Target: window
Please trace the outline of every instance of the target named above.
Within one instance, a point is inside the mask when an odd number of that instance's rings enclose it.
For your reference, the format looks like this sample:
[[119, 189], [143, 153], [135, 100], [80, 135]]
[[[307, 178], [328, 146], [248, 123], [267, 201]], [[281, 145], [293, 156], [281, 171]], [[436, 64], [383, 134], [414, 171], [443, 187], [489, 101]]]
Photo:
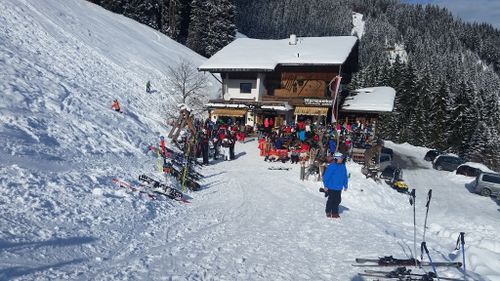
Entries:
[[252, 83], [240, 83], [240, 93], [251, 93], [252, 85]]
[[500, 176], [487, 175], [483, 175], [483, 181], [494, 183], [500, 184]]

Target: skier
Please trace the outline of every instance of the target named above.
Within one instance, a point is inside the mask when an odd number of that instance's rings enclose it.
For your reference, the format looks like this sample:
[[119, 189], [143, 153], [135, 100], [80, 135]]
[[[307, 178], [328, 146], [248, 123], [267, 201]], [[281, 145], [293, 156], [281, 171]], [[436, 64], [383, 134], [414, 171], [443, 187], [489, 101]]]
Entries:
[[122, 113], [122, 111], [120, 107], [119, 103], [117, 99], [116, 98], [113, 102], [111, 109], [112, 109], [118, 112]]
[[333, 158], [334, 162], [328, 165], [325, 172], [323, 176], [323, 181], [325, 193], [329, 196], [326, 205], [326, 216], [329, 218], [339, 218], [339, 205], [341, 202], [341, 197], [342, 189], [347, 192], [348, 184], [348, 179], [347, 172], [344, 159], [346, 158], [342, 153], [336, 152]]
[[146, 92], [149, 93], [151, 92], [151, 82], [148, 80], [146, 84]]

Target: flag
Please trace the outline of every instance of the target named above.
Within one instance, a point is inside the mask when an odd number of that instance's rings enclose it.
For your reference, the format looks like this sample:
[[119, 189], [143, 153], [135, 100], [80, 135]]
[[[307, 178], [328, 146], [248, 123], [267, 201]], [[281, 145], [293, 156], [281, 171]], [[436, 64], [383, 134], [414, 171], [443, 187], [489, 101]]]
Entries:
[[340, 75], [337, 75], [330, 83], [329, 87], [332, 97], [332, 116], [331, 123], [337, 122], [336, 121], [336, 120], [338, 112], [336, 112], [336, 105], [338, 96], [338, 92], [340, 84], [340, 82], [342, 78]]

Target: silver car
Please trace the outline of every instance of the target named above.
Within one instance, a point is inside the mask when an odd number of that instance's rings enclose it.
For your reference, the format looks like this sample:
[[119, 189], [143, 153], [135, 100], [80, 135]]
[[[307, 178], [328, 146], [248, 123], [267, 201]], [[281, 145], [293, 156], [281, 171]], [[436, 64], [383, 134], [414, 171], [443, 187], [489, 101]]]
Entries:
[[476, 177], [475, 184], [475, 192], [480, 194], [484, 196], [488, 196], [495, 195], [500, 196], [500, 174], [482, 172]]

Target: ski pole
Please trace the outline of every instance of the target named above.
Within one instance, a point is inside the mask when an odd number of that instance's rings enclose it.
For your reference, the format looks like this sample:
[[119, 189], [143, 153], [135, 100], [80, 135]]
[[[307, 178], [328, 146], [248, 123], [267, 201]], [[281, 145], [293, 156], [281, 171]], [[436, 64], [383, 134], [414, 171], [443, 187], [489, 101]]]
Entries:
[[[432, 195], [432, 189], [429, 189], [427, 199], [426, 208], [426, 212], [424, 224], [423, 238], [423, 242], [427, 241], [426, 240], [426, 235], [427, 221], [429, 209], [431, 199]], [[421, 250], [421, 260], [423, 260], [423, 253]]]
[[410, 194], [410, 200], [409, 198], [410, 203], [413, 207], [413, 213], [414, 231], [414, 239], [413, 243], [414, 249], [413, 255], [415, 259], [415, 265], [418, 266], [418, 261], [416, 257], [417, 256], [416, 251], [416, 212], [415, 208], [416, 190], [414, 189], [413, 188]]
[[434, 272], [436, 277], [438, 280], [439, 281], [439, 279], [436, 268], [432, 260], [427, 247], [426, 244], [425, 240], [424, 242], [421, 243], [421, 251], [424, 252], [424, 250], [429, 260], [430, 265], [432, 266], [433, 272]]
[[461, 246], [462, 250], [463, 262], [464, 280], [467, 280], [466, 276], [466, 272], [465, 255], [465, 240], [464, 238], [465, 234], [464, 232], [460, 232], [459, 236], [457, 239], [455, 250], [459, 250]]

